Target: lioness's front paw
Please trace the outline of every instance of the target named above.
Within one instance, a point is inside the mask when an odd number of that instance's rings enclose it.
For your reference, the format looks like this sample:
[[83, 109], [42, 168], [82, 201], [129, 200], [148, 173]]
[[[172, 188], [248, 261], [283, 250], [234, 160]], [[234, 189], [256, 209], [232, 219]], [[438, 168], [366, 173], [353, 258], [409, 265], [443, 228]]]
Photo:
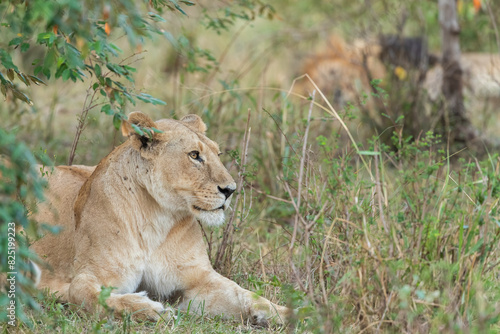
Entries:
[[272, 304], [274, 305], [263, 307], [255, 307], [251, 310], [250, 319], [251, 324], [261, 327], [267, 327], [271, 324], [286, 324], [290, 310], [286, 307], [281, 306]]
[[154, 301], [148, 298], [146, 292], [138, 292], [140, 293], [120, 294], [116, 294], [112, 293], [110, 297], [106, 300], [108, 306], [116, 312], [118, 316], [123, 316], [124, 312], [130, 314], [131, 318], [136, 321], [143, 321], [147, 320], [152, 321], [157, 321], [160, 319], [160, 315], [167, 311], [170, 312], [169, 307], [164, 307], [162, 303]]
[[251, 315], [249, 319], [250, 323], [253, 325], [260, 327], [268, 327], [270, 323], [268, 319], [270, 313], [263, 310], [254, 310]]

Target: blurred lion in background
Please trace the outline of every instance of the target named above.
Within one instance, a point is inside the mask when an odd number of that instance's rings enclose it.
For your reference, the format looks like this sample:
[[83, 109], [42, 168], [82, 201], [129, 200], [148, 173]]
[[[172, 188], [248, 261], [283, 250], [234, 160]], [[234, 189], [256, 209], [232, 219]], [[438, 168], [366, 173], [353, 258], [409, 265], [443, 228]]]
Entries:
[[[370, 118], [375, 122], [379, 121], [378, 113], [373, 112], [374, 107], [380, 106], [367, 97], [372, 93], [377, 93], [376, 89], [372, 83], [373, 79], [382, 79], [380, 86], [384, 88], [390, 74], [399, 81], [406, 81], [408, 72], [417, 70], [417, 84], [422, 91], [426, 93], [429, 102], [438, 102], [442, 96], [441, 90], [443, 75], [439, 57], [428, 50], [426, 39], [422, 37], [404, 37], [392, 35], [385, 35], [375, 39], [358, 39], [349, 44], [342, 38], [338, 36], [332, 36], [322, 51], [307, 58], [303, 63], [300, 74], [307, 73], [337, 110], [344, 108], [348, 103], [368, 109]], [[481, 120], [486, 123], [500, 105], [500, 55], [485, 53], [461, 53], [462, 78], [464, 86], [464, 102], [468, 111], [473, 114], [476, 121]], [[297, 84], [296, 91], [307, 96], [313, 91], [314, 87], [308, 80], [304, 79]], [[389, 95], [395, 91], [388, 91]]]
[[[328, 42], [325, 50], [306, 59], [302, 67], [301, 73], [307, 73], [319, 88], [329, 99], [335, 108], [342, 108], [348, 103], [352, 103], [356, 104], [363, 101], [363, 94], [369, 94], [372, 88], [369, 82], [373, 79], [381, 79], [385, 77], [386, 73], [385, 68], [378, 57], [380, 53], [380, 46], [375, 44], [367, 43], [360, 40], [351, 45], [347, 44], [340, 36], [332, 36]], [[302, 80], [298, 85], [298, 91], [303, 92], [313, 92], [314, 86], [307, 80]]]

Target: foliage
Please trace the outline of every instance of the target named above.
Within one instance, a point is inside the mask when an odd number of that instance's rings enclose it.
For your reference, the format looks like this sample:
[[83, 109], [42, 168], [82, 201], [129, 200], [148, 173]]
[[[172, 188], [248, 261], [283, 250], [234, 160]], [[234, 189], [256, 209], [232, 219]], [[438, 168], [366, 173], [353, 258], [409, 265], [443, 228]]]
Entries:
[[[497, 264], [493, 259], [499, 250], [500, 229], [497, 192], [500, 184], [499, 159], [496, 155], [479, 164], [462, 161], [451, 167], [447, 154], [439, 148], [440, 138], [430, 133], [415, 141], [400, 136], [395, 132], [393, 138], [397, 153], [375, 139], [364, 155], [370, 158], [374, 179], [369, 183], [361, 172], [349, 167], [357, 158], [348, 153], [335, 156], [328, 145], [320, 144], [324, 153], [323, 168], [306, 167], [309, 172], [305, 177], [310, 185], [303, 193], [304, 200], [300, 210], [299, 243], [293, 253], [293, 259], [300, 270], [299, 279], [304, 283], [304, 297], [300, 299], [299, 306], [312, 306], [323, 311], [309, 311], [309, 329], [329, 332], [374, 329], [390, 332], [433, 332], [439, 329], [448, 332], [496, 332], [500, 318], [498, 311], [498, 292], [493, 288], [495, 278], [492, 272]], [[487, 299], [496, 300], [496, 306], [484, 304]]]
[[203, 24], [207, 30], [213, 30], [220, 34], [223, 30], [228, 31], [238, 20], [249, 21], [253, 21], [259, 16], [272, 20], [276, 16], [276, 11], [272, 5], [259, 0], [239, 0], [232, 4], [221, 8], [220, 8], [218, 13], [214, 15], [205, 9], [204, 12], [204, 19]]
[[[124, 61], [116, 62], [116, 58], [123, 52], [113, 41], [117, 34], [125, 34], [130, 45], [135, 48], [140, 48], [146, 38], [151, 38], [153, 34], [162, 35], [173, 41], [171, 34], [160, 27], [159, 23], [166, 21], [160, 15], [164, 10], [177, 11], [186, 14], [177, 1], [173, 0], [142, 3], [130, 0], [120, 0], [112, 3], [105, 2], [66, 0], [54, 0], [16, 1], [5, 1], [0, 4], [0, 11], [3, 15], [2, 27], [6, 35], [1, 39], [9, 43], [0, 45], [0, 61], [8, 76], [0, 75], [0, 82], [3, 95], [19, 99], [29, 104], [33, 103], [27, 95], [22, 92], [14, 80], [16, 74], [20, 82], [25, 85], [45, 83], [38, 75], [42, 75], [47, 79], [53, 77], [57, 79], [77, 81], [89, 77], [95, 77], [92, 89], [108, 99], [108, 103], [104, 105], [102, 111], [114, 116], [115, 126], [124, 118], [123, 109], [126, 103], [136, 104], [136, 100], [154, 104], [164, 104], [164, 102], [144, 93], [135, 93], [133, 88], [124, 83], [122, 79], [130, 84], [134, 83], [133, 74], [136, 70]], [[32, 64], [34, 68], [31, 74], [27, 74], [19, 69], [12, 59], [16, 52], [28, 53], [38, 46], [42, 46], [45, 50], [43, 57], [35, 59]], [[195, 4], [187, 0], [181, 0], [181, 4], [190, 6]]]
[[[37, 160], [23, 142], [18, 141], [15, 135], [0, 129], [0, 199], [2, 203], [0, 207], [0, 244], [2, 257], [0, 259], [1, 272], [3, 277], [0, 289], [0, 322], [16, 320], [6, 316], [10, 314], [11, 301], [15, 301], [15, 316], [23, 321], [27, 319], [25, 315], [25, 307], [36, 308], [39, 307], [33, 298], [34, 289], [32, 278], [35, 272], [29, 261], [36, 261], [37, 257], [28, 249], [29, 243], [28, 235], [35, 236], [38, 228], [35, 222], [29, 218], [36, 208], [35, 203], [43, 198], [43, 193], [45, 182], [36, 166]], [[47, 158], [42, 154], [40, 159], [47, 164]], [[15, 281], [15, 287], [10, 284]], [[3, 273], [9, 273], [6, 277]], [[10, 279], [6, 283], [5, 278]]]

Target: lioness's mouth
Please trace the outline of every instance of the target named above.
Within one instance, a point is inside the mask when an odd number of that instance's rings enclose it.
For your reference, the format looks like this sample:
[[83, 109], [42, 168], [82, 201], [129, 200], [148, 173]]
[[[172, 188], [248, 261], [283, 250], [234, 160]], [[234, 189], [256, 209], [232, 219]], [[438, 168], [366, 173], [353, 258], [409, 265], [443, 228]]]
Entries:
[[192, 207], [196, 210], [200, 211], [211, 212], [219, 210], [223, 210], [225, 209], [224, 205], [222, 205], [219, 207], [215, 209], [211, 210], [206, 210], [199, 207], [195, 205]]

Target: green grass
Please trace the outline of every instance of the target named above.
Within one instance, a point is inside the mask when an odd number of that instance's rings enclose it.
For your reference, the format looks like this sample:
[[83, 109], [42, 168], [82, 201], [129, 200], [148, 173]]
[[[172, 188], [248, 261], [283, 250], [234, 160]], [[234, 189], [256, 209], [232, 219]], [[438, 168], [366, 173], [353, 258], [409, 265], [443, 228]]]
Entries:
[[52, 296], [46, 295], [42, 304], [42, 312], [38, 313], [28, 313], [28, 317], [34, 326], [30, 327], [22, 326], [16, 332], [23, 333], [80, 333], [84, 332], [89, 333], [256, 333], [267, 333], [272, 332], [279, 333], [284, 332], [283, 328], [273, 327], [269, 329], [261, 328], [257, 328], [234, 321], [223, 320], [219, 318], [210, 318], [192, 314], [178, 312], [175, 319], [162, 319], [157, 322], [132, 322], [128, 316], [123, 319], [118, 319], [111, 315], [100, 318], [95, 315], [87, 313], [79, 307], [60, 304]]

